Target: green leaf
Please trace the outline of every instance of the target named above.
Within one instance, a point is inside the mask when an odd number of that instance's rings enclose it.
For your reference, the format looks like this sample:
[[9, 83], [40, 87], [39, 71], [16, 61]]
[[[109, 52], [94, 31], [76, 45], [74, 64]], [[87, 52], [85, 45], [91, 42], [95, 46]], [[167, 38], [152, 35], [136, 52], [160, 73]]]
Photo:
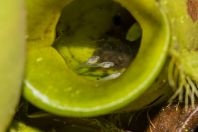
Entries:
[[133, 24], [131, 28], [130, 28], [126, 37], [126, 39], [130, 41], [134, 41], [140, 38], [142, 33], [142, 30], [139, 24], [138, 23], [134, 23], [136, 24]]
[[4, 132], [8, 126], [12, 118], [12, 117], [15, 113], [16, 106], [18, 102], [20, 96], [22, 77], [24, 64], [24, 60], [25, 54], [24, 56], [25, 31], [24, 12], [24, 8], [22, 0], [16, 0], [14, 1], [10, 0], [6, 0], [8, 1], [3, 1], [1, 5], [0, 6], [0, 20], [1, 18], [0, 26], [0, 48], [0, 102], [0, 132]]
[[12, 123], [10, 130], [9, 128], [9, 132], [42, 132], [42, 131], [38, 129], [31, 126], [29, 126], [23, 123], [18, 121], [14, 121], [13, 124]]
[[86, 118], [61, 118], [52, 116], [50, 117], [41, 118], [33, 119], [28, 119], [24, 120], [28, 123], [23, 123], [23, 121], [14, 121], [14, 122], [9, 130], [9, 132], [43, 132], [47, 131], [54, 132], [65, 132], [63, 131], [70, 132], [75, 132], [79, 131], [84, 132], [99, 132], [97, 131], [104, 132], [124, 132], [124, 130], [120, 129], [117, 127], [111, 122], [102, 118], [94, 118], [90, 119]]

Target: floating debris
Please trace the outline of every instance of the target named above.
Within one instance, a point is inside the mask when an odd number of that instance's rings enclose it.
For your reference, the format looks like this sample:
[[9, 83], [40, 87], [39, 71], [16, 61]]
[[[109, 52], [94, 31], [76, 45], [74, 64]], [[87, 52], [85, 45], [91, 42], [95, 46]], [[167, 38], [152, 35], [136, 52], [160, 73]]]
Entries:
[[104, 68], [110, 68], [114, 66], [115, 64], [112, 62], [101, 62], [103, 63], [99, 63], [98, 66]]
[[89, 64], [95, 64], [99, 61], [100, 57], [98, 56], [92, 56], [91, 59], [90, 57], [86, 63]]

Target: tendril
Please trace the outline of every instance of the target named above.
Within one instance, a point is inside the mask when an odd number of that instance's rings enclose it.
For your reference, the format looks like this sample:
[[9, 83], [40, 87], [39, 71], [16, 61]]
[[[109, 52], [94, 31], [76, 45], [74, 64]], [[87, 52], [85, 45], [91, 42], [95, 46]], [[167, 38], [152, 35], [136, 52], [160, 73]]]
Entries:
[[184, 102], [186, 111], [190, 102], [193, 109], [194, 107], [195, 109], [195, 98], [198, 98], [198, 82], [195, 81], [180, 68], [179, 67], [176, 63], [175, 59], [172, 59], [169, 64], [168, 71], [168, 80], [170, 85], [175, 91], [175, 92], [171, 98], [169, 99], [169, 103], [172, 104], [174, 100], [176, 100], [177, 99], [179, 103]]

